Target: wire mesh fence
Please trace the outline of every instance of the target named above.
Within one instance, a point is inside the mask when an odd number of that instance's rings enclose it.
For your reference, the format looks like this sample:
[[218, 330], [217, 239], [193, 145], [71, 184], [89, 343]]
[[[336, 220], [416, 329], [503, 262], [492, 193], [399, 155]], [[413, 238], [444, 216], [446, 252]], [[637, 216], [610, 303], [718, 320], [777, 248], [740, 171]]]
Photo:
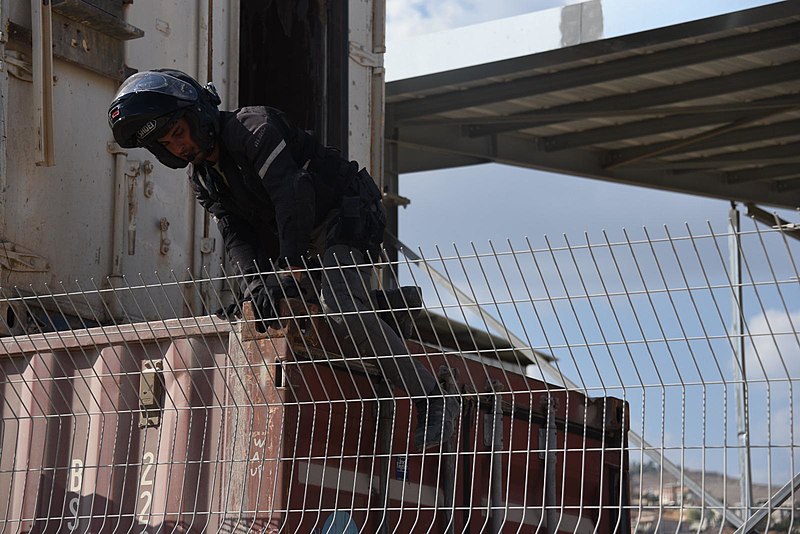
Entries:
[[[0, 391], [0, 532], [798, 532], [800, 469], [796, 388], [800, 379], [798, 247], [789, 230], [752, 227], [740, 232], [690, 231], [608, 239], [496, 245], [417, 252], [404, 249], [398, 261], [365, 262], [347, 254], [300, 271], [186, 280], [177, 275], [41, 288], [3, 288], [0, 303]], [[204, 313], [185, 316], [197, 298], [211, 311], [232, 303], [255, 276], [272, 289], [277, 308], [249, 305], [229, 308], [226, 320]], [[372, 291], [369, 281], [411, 289]]]

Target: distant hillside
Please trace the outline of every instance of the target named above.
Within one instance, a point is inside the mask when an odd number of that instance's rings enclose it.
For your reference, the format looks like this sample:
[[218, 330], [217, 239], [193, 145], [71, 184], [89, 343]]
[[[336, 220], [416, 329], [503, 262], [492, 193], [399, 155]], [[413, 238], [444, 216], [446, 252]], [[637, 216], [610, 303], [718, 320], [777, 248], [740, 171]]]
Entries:
[[[638, 500], [640, 491], [644, 493], [660, 494], [662, 490], [667, 493], [667, 487], [676, 484], [678, 480], [665, 471], [661, 473], [659, 467], [652, 464], [645, 464], [640, 482], [640, 464], [631, 464], [629, 472], [630, 476], [631, 501]], [[726, 488], [727, 495], [725, 502], [729, 505], [738, 505], [740, 498], [739, 479], [730, 476], [726, 478], [720, 473], [707, 471], [703, 480], [703, 471], [687, 469], [685, 471], [686, 476], [700, 485], [711, 495], [723, 502], [723, 488]], [[755, 502], [763, 502], [782, 487], [782, 484], [774, 485], [771, 492], [766, 484], [753, 484], [753, 493]], [[795, 494], [795, 505], [800, 507], [800, 491]], [[692, 499], [688, 502], [698, 502]]]

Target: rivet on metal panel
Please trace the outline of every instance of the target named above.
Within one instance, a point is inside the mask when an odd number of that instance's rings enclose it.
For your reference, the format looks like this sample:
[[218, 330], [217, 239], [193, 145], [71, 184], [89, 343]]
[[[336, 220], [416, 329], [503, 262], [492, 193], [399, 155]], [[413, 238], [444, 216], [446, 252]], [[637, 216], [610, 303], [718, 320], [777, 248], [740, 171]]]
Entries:
[[141, 162], [137, 160], [127, 160], [127, 169], [126, 174], [130, 177], [135, 177], [140, 174]]
[[170, 247], [171, 241], [167, 235], [167, 231], [169, 227], [169, 222], [166, 217], [162, 217], [159, 222], [160, 231], [161, 235], [160, 248], [160, 253], [164, 255], [168, 253]]
[[214, 252], [215, 248], [215, 238], [202, 238], [200, 248], [202, 254], [210, 254]]
[[140, 419], [139, 428], [156, 427], [160, 425], [161, 419], [162, 400], [164, 391], [163, 384], [163, 360], [146, 360], [143, 365], [139, 388]]

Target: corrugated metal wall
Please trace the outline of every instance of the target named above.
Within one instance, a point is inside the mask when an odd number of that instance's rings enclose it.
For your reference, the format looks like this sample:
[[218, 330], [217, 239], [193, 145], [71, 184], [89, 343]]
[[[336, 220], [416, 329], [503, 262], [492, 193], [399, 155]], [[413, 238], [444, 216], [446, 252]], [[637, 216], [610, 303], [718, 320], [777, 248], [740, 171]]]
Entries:
[[[2, 453], [0, 457], [0, 486], [7, 495], [2, 504], [2, 532], [117, 532], [146, 526], [194, 523], [193, 531], [202, 532], [211, 520], [212, 505], [219, 492], [223, 452], [221, 423], [226, 402], [227, 336], [223, 329], [206, 324], [174, 322], [68, 332], [60, 335], [40, 335], [22, 339], [4, 338], [4, 354], [0, 359], [2, 408]], [[140, 427], [140, 385], [145, 367], [163, 364], [163, 405], [159, 427]]]
[[[458, 438], [441, 451], [417, 452], [413, 447], [414, 418], [409, 397], [400, 390], [387, 388], [368, 359], [344, 360], [328, 349], [338, 342], [315, 310], [311, 316], [292, 316], [281, 328], [258, 332], [251, 315], [231, 332], [230, 323], [208, 318], [194, 318], [2, 338], [0, 362], [0, 444], [0, 526], [0, 532], [186, 532], [319, 531], [344, 521], [367, 531], [444, 532], [456, 523], [467, 532], [483, 532], [491, 522], [503, 533], [545, 524], [544, 501], [559, 502], [563, 512], [561, 531], [591, 532], [595, 525], [610, 529], [620, 515], [620, 486], [626, 479], [625, 431], [628, 415], [622, 400], [593, 399], [533, 380], [508, 368], [411, 342], [414, 356], [432, 370], [445, 369], [456, 377], [451, 390], [462, 405]], [[554, 486], [544, 485], [550, 471]]]

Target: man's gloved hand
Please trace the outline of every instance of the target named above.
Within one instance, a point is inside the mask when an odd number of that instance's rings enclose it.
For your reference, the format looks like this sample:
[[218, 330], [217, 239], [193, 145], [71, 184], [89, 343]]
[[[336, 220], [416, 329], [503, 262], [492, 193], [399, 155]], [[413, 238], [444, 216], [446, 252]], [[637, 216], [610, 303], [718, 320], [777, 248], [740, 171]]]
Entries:
[[237, 302], [221, 308], [217, 309], [214, 313], [219, 319], [227, 321], [234, 321], [241, 318], [242, 313], [241, 309], [241, 305]]
[[244, 275], [247, 284], [239, 301], [224, 308], [219, 309], [214, 313], [221, 319], [230, 321], [242, 317], [242, 303], [251, 301], [257, 318], [261, 320], [270, 320], [278, 317], [278, 304], [281, 299], [305, 297], [304, 292], [299, 283], [291, 273], [272, 274], [266, 275], [256, 273]]
[[288, 298], [296, 298], [300, 296], [300, 292], [296, 280], [289, 274], [271, 275], [265, 279], [260, 276], [256, 275], [248, 285], [244, 295], [243, 301], [250, 300], [254, 307], [257, 317], [262, 320], [267, 320], [279, 317], [278, 308], [278, 304], [281, 299]]

